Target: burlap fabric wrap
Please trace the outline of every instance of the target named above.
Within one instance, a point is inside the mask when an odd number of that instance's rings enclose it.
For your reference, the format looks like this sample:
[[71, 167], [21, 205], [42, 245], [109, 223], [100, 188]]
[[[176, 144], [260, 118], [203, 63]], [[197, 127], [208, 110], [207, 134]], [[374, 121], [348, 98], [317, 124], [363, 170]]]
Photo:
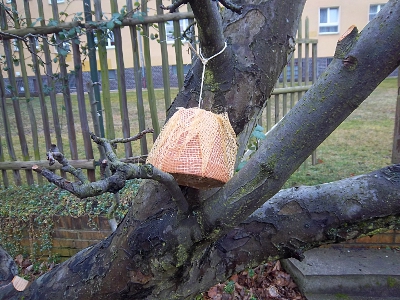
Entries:
[[230, 124], [227, 113], [218, 115], [208, 111], [198, 108], [190, 108], [188, 109], [180, 108], [170, 119], [165, 125], [154, 144], [152, 149], [148, 156], [147, 161], [163, 171], [172, 174], [180, 185], [188, 186], [200, 189], [206, 189], [221, 186], [229, 180], [233, 175], [237, 149], [236, 136]]

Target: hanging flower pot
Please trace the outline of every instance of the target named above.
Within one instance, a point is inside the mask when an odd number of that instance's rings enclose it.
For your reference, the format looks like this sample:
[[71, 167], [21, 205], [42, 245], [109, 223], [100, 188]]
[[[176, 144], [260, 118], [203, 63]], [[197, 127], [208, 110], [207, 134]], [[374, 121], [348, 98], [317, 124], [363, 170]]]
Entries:
[[182, 108], [177, 111], [165, 125], [148, 156], [147, 161], [163, 171], [172, 174], [176, 180], [180, 185], [188, 186], [200, 189], [205, 189], [222, 186], [225, 183], [233, 176], [237, 149], [236, 136], [230, 124], [227, 113], [219, 115], [213, 113], [199, 108], [192, 108], [186, 109]]

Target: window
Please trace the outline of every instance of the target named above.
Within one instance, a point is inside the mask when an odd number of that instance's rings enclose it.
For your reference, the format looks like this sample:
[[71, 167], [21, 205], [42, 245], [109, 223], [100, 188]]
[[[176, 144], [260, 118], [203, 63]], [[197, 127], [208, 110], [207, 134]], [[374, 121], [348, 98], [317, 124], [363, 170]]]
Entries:
[[333, 8], [320, 8], [319, 27], [319, 33], [322, 34], [334, 34], [339, 33], [339, 10], [338, 6]]
[[[115, 42], [114, 33], [111, 31], [110, 30], [107, 34], [107, 39], [105, 44], [106, 48], [115, 48]], [[98, 39], [96, 35], [94, 35], [94, 41], [97, 48], [98, 43]]]
[[18, 52], [19, 50], [18, 44], [18, 40], [17, 39], [13, 39], [12, 45], [13, 43], [14, 52]]
[[108, 34], [108, 36], [106, 44], [106, 48], [114, 48], [115, 46], [115, 41], [114, 34], [111, 30]]
[[108, 76], [110, 80], [116, 80], [117, 78], [116, 70], [108, 70]]
[[379, 11], [383, 8], [384, 4], [377, 4], [375, 5], [370, 5], [369, 14], [369, 21], [370, 21], [376, 16]]
[[[63, 3], [66, 1], [64, 0], [55, 0], [57, 4], [58, 3]], [[52, 4], [52, 0], [47, 1], [50, 3], [48, 4]]]
[[65, 56], [70, 52], [71, 52], [71, 41], [62, 41], [59, 39], [57, 40], [56, 34], [54, 34], [49, 42], [49, 43], [54, 46], [55, 52], [59, 52], [61, 54]]
[[[13, 39], [12, 43], [14, 51], [17, 52], [19, 52], [18, 41], [17, 39]], [[35, 46], [37, 50], [40, 50], [41, 46], [40, 48], [39, 42], [36, 36], [34, 39]]]
[[[166, 33], [166, 41], [169, 43], [175, 42], [173, 21], [171, 21], [165, 23]], [[189, 25], [188, 20], [186, 19], [182, 19], [179, 21], [180, 25], [181, 39], [183, 39], [182, 36], [183, 33]]]

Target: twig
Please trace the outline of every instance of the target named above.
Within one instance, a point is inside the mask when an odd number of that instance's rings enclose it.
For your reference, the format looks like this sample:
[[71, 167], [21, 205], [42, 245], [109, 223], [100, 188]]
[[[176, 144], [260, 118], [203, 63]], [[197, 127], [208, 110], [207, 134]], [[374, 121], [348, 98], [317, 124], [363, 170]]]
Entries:
[[170, 5], [166, 6], [162, 5], [159, 7], [164, 10], [169, 10], [170, 13], [172, 13], [176, 11], [180, 6], [188, 3], [190, 1], [188, 0], [179, 0], [177, 1], [176, 1]]
[[[191, 44], [193, 43], [193, 32], [194, 32], [192, 28], [194, 28], [194, 26], [198, 23], [196, 21], [192, 22], [184, 31], [183, 30], [182, 37], [190, 42], [188, 43]], [[190, 37], [189, 38], [188, 33], [190, 33]]]
[[69, 173], [73, 175], [83, 183], [85, 183], [89, 182], [88, 178], [84, 175], [81, 169], [77, 169], [71, 165], [70, 166], [69, 162], [59, 150], [57, 146], [55, 144], [51, 144], [51, 148], [47, 153], [47, 160], [49, 160], [49, 166], [53, 165], [56, 161], [60, 163], [62, 166], [61, 170], [62, 170]]
[[108, 161], [105, 159], [101, 161], [100, 166], [100, 178], [103, 179], [107, 177], [106, 170], [107, 172]]
[[[236, 5], [230, 1], [228, 0], [216, 0], [220, 3], [225, 7], [230, 10], [236, 13], [241, 14], [242, 12], [243, 6], [240, 6]], [[212, 1], [217, 1], [215, 0], [214, 0]]]
[[147, 160], [148, 155], [143, 155], [141, 156], [132, 157], [124, 158], [120, 159], [122, 162], [136, 164], [142, 164], [146, 163], [146, 158]]
[[126, 143], [130, 142], [135, 141], [142, 138], [145, 134], [150, 133], [154, 133], [154, 129], [146, 129], [144, 130], [138, 134], [132, 137], [126, 138], [122, 138], [110, 140], [111, 145], [112, 144], [121, 143]]
[[[116, 193], [124, 187], [126, 181], [137, 178], [144, 179], [152, 179], [164, 184], [175, 201], [181, 213], [187, 213], [189, 209], [188, 204], [178, 184], [172, 175], [162, 171], [150, 164], [140, 165], [125, 163], [119, 160], [113, 151], [112, 142], [104, 138], [100, 138], [91, 133], [91, 138], [97, 143], [104, 147], [108, 161], [103, 161], [102, 164], [104, 168], [108, 163], [113, 173], [110, 177], [104, 178], [95, 182], [89, 182], [80, 169], [76, 169], [72, 167], [62, 153], [60, 153], [56, 145], [52, 145], [52, 147], [48, 153], [48, 158], [51, 165], [56, 161], [63, 165], [62, 170], [70, 173], [80, 180], [80, 182], [71, 182], [63, 178], [44, 168], [34, 165], [31, 169], [44, 176], [48, 181], [53, 183], [61, 188], [70, 192], [79, 198], [84, 198], [101, 195], [106, 192]], [[145, 130], [136, 136], [125, 139], [119, 139], [111, 140], [114, 142], [126, 142], [138, 139], [138, 138], [151, 130]]]

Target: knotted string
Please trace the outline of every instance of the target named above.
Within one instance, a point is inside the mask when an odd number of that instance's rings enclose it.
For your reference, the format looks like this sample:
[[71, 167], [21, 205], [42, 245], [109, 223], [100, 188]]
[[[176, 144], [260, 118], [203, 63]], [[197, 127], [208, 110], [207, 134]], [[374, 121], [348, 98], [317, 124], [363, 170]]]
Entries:
[[202, 95], [204, 80], [206, 66], [209, 60], [213, 59], [214, 58], [224, 52], [227, 46], [227, 45], [226, 41], [222, 50], [208, 58], [206, 58], [202, 55], [201, 51], [201, 47], [198, 54], [196, 51], [190, 43], [188, 44], [192, 51], [198, 56], [201, 61], [203, 65], [202, 77], [201, 82], [200, 92], [199, 99], [199, 103], [198, 107], [201, 108], [202, 100]]

